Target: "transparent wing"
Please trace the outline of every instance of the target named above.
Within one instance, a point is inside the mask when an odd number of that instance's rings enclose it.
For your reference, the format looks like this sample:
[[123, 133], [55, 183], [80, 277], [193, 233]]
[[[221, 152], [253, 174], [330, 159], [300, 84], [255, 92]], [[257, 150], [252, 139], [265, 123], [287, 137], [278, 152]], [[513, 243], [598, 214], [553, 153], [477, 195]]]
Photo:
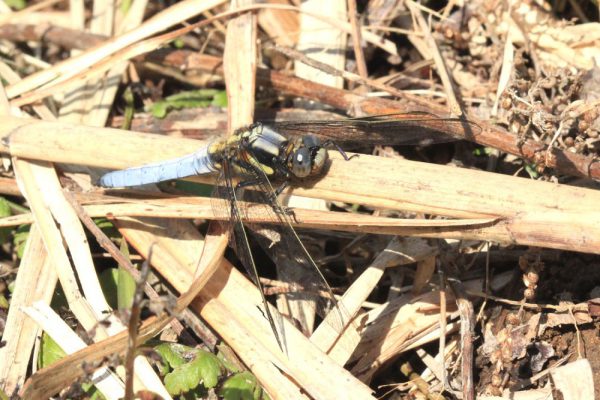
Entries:
[[[222, 218], [227, 217], [232, 227], [231, 244], [244, 267], [261, 292], [265, 305], [266, 315], [276, 338], [285, 352], [286, 340], [283, 322], [279, 313], [271, 310], [267, 304], [257, 267], [244, 221], [246, 213], [260, 214], [261, 219], [268, 221], [263, 228], [270, 233], [269, 240], [261, 240], [260, 235], [255, 236], [266, 252], [271, 255], [277, 266], [279, 279], [285, 283], [284, 294], [286, 302], [291, 305], [290, 309], [307, 311], [306, 320], [314, 319], [314, 312], [324, 319], [328, 315], [327, 322], [335, 332], [341, 333], [350, 319], [349, 314], [337, 302], [329, 285], [292, 226], [292, 215], [280, 204], [270, 181], [264, 171], [258, 167], [253, 168], [251, 164], [235, 165], [244, 170], [245, 182], [252, 185], [254, 189], [240, 190], [233, 181], [233, 169], [229, 161], [224, 161], [222, 173], [219, 177], [212, 202], [214, 213]], [[243, 191], [247, 195], [254, 195], [261, 204], [254, 209], [249, 209], [248, 203], [240, 201]], [[293, 306], [306, 300], [312, 300], [314, 305], [313, 316], [309, 315], [307, 309]], [[293, 315], [305, 328], [303, 316]], [[310, 334], [310, 328], [304, 332]], [[253, 228], [260, 224], [252, 224]]]
[[[342, 146], [351, 144], [392, 145], [425, 145], [459, 140], [477, 134], [482, 130], [480, 126], [465, 119], [453, 118], [441, 118], [429, 113], [414, 112], [414, 113], [391, 114], [359, 118], [342, 119], [338, 120], [264, 122], [283, 135], [301, 135], [309, 133], [334, 141]], [[450, 132], [464, 132], [464, 137], [453, 137]]]
[[254, 192], [267, 207], [262, 208], [266, 214], [264, 219], [274, 222], [264, 229], [276, 233], [270, 237], [279, 242], [274, 246], [271, 242], [264, 248], [279, 247], [279, 257], [275, 257], [280, 280], [284, 281], [287, 287], [285, 296], [287, 301], [291, 303], [311, 299], [315, 301], [315, 311], [323, 319], [331, 313], [327, 319], [328, 322], [336, 332], [341, 333], [350, 318], [349, 314], [336, 300], [330, 286], [293, 227], [292, 223], [293, 213], [282, 206], [279, 202], [274, 189], [266, 173], [260, 168], [249, 165], [245, 166], [253, 176], [252, 181], [260, 190]]
[[279, 313], [274, 313], [266, 299], [264, 290], [260, 278], [246, 229], [244, 225], [242, 216], [244, 211], [240, 206], [239, 200], [242, 194], [242, 190], [236, 187], [233, 178], [233, 168], [229, 161], [225, 160], [222, 163], [222, 170], [217, 180], [212, 202], [213, 212], [217, 215], [223, 217], [228, 217], [229, 228], [231, 229], [230, 239], [230, 243], [240, 261], [245, 268], [250, 277], [257, 286], [260, 292], [262, 299], [266, 317], [281, 349], [285, 351], [287, 345], [286, 343], [283, 322]]

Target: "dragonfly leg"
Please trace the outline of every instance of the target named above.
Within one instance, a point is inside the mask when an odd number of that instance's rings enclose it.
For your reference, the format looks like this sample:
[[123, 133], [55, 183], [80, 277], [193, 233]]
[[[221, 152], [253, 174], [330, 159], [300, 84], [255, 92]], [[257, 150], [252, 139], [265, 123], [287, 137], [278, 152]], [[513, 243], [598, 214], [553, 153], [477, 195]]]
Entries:
[[275, 189], [275, 195], [278, 196], [288, 187], [289, 187], [289, 183], [288, 181], [284, 181], [279, 187]]
[[273, 166], [273, 167], [276, 171], [277, 174], [281, 177], [285, 179], [289, 179], [289, 177], [293, 174], [287, 166], [285, 166], [283, 162], [275, 162]]
[[248, 131], [251, 131], [262, 126], [263, 125], [259, 122], [255, 122], [248, 125], [243, 126], [239, 128], [235, 129], [233, 135], [239, 135]]
[[279, 205], [277, 198], [282, 191], [289, 185], [285, 182], [276, 189], [275, 188], [274, 196], [268, 195], [270, 204], [272, 208], [275, 213], [282, 213], [293, 218], [296, 221], [295, 214], [293, 208], [281, 205]]
[[[268, 197], [274, 197], [271, 199], [269, 199], [272, 205], [278, 204], [276, 199], [289, 185], [289, 181], [283, 181], [281, 185], [277, 187], [274, 191], [274, 195]], [[284, 206], [274, 207], [273, 208], [276, 213], [280, 213], [282, 212], [286, 215], [292, 217], [293, 220], [297, 222], [293, 208]]]
[[[283, 191], [289, 187], [290, 187], [290, 181], [286, 180], [285, 179], [274, 191], [274, 197], [277, 198]], [[282, 206], [284, 205], [280, 206], [280, 207], [286, 215], [292, 217], [292, 219], [296, 222], [297, 222], [293, 208], [292, 207]]]
[[294, 209], [290, 207], [284, 206], [283, 209], [284, 213], [294, 221], [294, 223], [298, 223]]
[[[277, 205], [277, 197], [290, 184], [285, 180], [274, 192], [270, 193], [266, 193], [267, 199], [270, 205], [274, 212], [278, 214], [282, 213], [293, 218], [296, 222], [295, 214], [292, 208]], [[263, 186], [260, 178], [256, 178], [238, 182], [235, 188], [236, 190], [252, 186], [256, 186], [260, 187]]]
[[241, 181], [240, 181], [236, 184], [235, 189], [240, 189], [252, 186], [259, 186], [261, 182], [260, 181], [259, 179], [247, 179], [249, 180]]
[[358, 153], [351, 156], [348, 156], [344, 150], [336, 143], [332, 140], [328, 140], [323, 143], [323, 147], [333, 147], [341, 154], [343, 158], [347, 161], [355, 157], [358, 157]]

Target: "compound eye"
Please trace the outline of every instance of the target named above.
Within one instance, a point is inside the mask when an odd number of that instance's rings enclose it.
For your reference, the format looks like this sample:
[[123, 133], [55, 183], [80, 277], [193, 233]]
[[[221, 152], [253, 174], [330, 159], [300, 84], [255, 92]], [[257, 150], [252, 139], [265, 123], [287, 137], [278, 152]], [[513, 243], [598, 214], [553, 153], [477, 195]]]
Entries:
[[293, 155], [292, 171], [296, 177], [303, 178], [309, 175], [312, 169], [312, 165], [311, 157], [309, 149], [302, 147], [295, 151]]

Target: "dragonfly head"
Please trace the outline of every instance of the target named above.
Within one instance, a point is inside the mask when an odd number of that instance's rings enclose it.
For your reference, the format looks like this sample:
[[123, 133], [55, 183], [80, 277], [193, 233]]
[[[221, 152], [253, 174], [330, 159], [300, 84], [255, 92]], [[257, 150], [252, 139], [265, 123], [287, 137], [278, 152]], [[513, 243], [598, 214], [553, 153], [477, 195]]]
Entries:
[[316, 136], [310, 135], [305, 135], [302, 139], [302, 144], [297, 147], [292, 153], [291, 168], [293, 174], [299, 178], [304, 178], [309, 176], [318, 174], [323, 168], [327, 160], [328, 156], [326, 149], [322, 146], [320, 141]]

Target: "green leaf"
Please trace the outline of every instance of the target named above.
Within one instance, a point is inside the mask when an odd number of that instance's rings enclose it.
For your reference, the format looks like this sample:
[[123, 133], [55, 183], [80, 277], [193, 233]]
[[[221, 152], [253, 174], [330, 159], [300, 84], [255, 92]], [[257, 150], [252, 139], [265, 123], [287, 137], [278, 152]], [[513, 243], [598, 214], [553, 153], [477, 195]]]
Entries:
[[223, 371], [223, 366], [219, 359], [213, 354], [209, 352], [200, 352], [195, 360], [190, 364], [195, 367], [195, 368], [201, 376], [204, 387], [208, 389], [213, 388], [217, 385], [219, 377]]
[[17, 253], [17, 256], [20, 260], [23, 256], [26, 242], [29, 235], [31, 225], [20, 225], [14, 234], [13, 240], [13, 244]]
[[97, 226], [106, 234], [106, 236], [113, 240], [122, 237], [112, 222], [106, 218], [94, 218], [94, 221]]
[[44, 332], [42, 336], [41, 344], [38, 359], [38, 364], [39, 368], [43, 368], [48, 366], [62, 358], [66, 355], [66, 354], [58, 344], [48, 335]]
[[82, 382], [81, 384], [81, 388], [83, 389], [87, 396], [86, 398], [90, 400], [102, 400], [106, 399], [102, 394], [96, 387], [96, 386], [89, 382]]
[[228, 106], [227, 96], [226, 91], [218, 91], [214, 96], [212, 101], [212, 105], [215, 106], [225, 108]]
[[178, 49], [182, 49], [185, 45], [184, 41], [180, 38], [175, 38], [172, 43], [173, 47], [177, 48]]
[[223, 366], [217, 357], [213, 354], [207, 351], [199, 350], [194, 360], [188, 363], [178, 366], [170, 373], [165, 376], [165, 386], [171, 395], [177, 395], [194, 389], [200, 385], [208, 389], [213, 388], [217, 385], [219, 377], [224, 370]]
[[531, 164], [527, 163], [529, 164], [525, 164], [525, 170], [533, 180], [539, 178], [539, 174], [536, 169], [536, 165], [535, 164]]
[[63, 309], [67, 309], [70, 307], [63, 289], [61, 285], [56, 285], [55, 291], [52, 298], [50, 306], [54, 309], [57, 310]]
[[151, 106], [151, 110], [150, 111], [153, 116], [160, 119], [166, 117], [168, 111], [168, 107], [167, 103], [161, 102], [156, 102]]
[[154, 349], [161, 357], [163, 361], [164, 367], [163, 372], [166, 373], [171, 369], [182, 365], [185, 363], [185, 359], [176, 349], [176, 344], [170, 343], [162, 343], [154, 347]]
[[123, 121], [121, 124], [121, 129], [126, 130], [130, 130], [135, 111], [135, 100], [131, 86], [127, 86], [124, 92], [122, 97], [125, 103], [125, 108], [123, 114]]
[[127, 14], [131, 6], [132, 2], [132, 0], [122, 0], [120, 4], [120, 9], [122, 13], [123, 14]]
[[491, 155], [493, 153], [493, 149], [489, 147], [480, 147], [473, 150], [473, 155], [480, 157], [487, 156]]
[[5, 198], [4, 197], [0, 197], [0, 217], [7, 217], [11, 215], [13, 215], [12, 214], [9, 201]]
[[[113, 308], [118, 309], [126, 309], [131, 307], [136, 287], [136, 280], [130, 275], [128, 271], [119, 266], [118, 268], [109, 268], [102, 271], [99, 276], [101, 287], [109, 305]], [[126, 257], [129, 257], [129, 252], [125, 241], [122, 241], [121, 251], [123, 252]]]
[[225, 381], [219, 391], [219, 395], [222, 396], [226, 400], [255, 400], [266, 399], [269, 397], [263, 391], [256, 379], [250, 372], [244, 371], [233, 375]]
[[26, 1], [24, 0], [5, 0], [5, 4], [14, 10], [17, 11], [24, 9], [26, 6]]
[[99, 281], [103, 292], [109, 305], [114, 309], [118, 309], [118, 287], [119, 273], [117, 268], [109, 268], [102, 271], [99, 275]]
[[132, 307], [133, 299], [135, 294], [136, 286], [136, 282], [129, 272], [120, 266], [118, 267], [117, 274], [117, 299], [118, 309], [124, 309]]
[[167, 101], [201, 101], [210, 100], [220, 91], [215, 89], [200, 89], [198, 90], [183, 91], [169, 96], [164, 99]]
[[201, 107], [207, 107], [211, 105], [219, 105], [225, 103], [226, 106], [226, 96], [225, 92], [214, 89], [200, 89], [202, 90], [186, 91], [169, 96], [162, 100], [158, 101], [151, 105], [149, 110], [154, 117], [159, 118], [164, 118], [168, 112], [174, 109], [194, 108]]
[[[129, 272], [122, 267], [120, 265], [118, 269], [117, 280], [117, 289], [118, 309], [123, 309], [130, 308], [133, 302], [133, 298], [135, 293], [136, 287], [136, 283], [135, 279], [131, 276]], [[121, 251], [128, 259], [130, 255], [129, 249], [125, 240], [121, 241]]]
[[[0, 197], [0, 218], [11, 216], [12, 213], [9, 202], [4, 197]], [[0, 230], [0, 244], [4, 244], [10, 239], [13, 228], [11, 227], [2, 227]]]
[[217, 355], [217, 356], [221, 362], [222, 362], [224, 367], [231, 373], [234, 373], [241, 372], [240, 368], [234, 363], [230, 361], [227, 357], [227, 352], [223, 350], [227, 348], [227, 346], [223, 344], [219, 344], [216, 346], [218, 350]]
[[0, 308], [4, 309], [8, 309], [9, 307], [9, 303], [5, 296], [4, 295], [0, 295]]

